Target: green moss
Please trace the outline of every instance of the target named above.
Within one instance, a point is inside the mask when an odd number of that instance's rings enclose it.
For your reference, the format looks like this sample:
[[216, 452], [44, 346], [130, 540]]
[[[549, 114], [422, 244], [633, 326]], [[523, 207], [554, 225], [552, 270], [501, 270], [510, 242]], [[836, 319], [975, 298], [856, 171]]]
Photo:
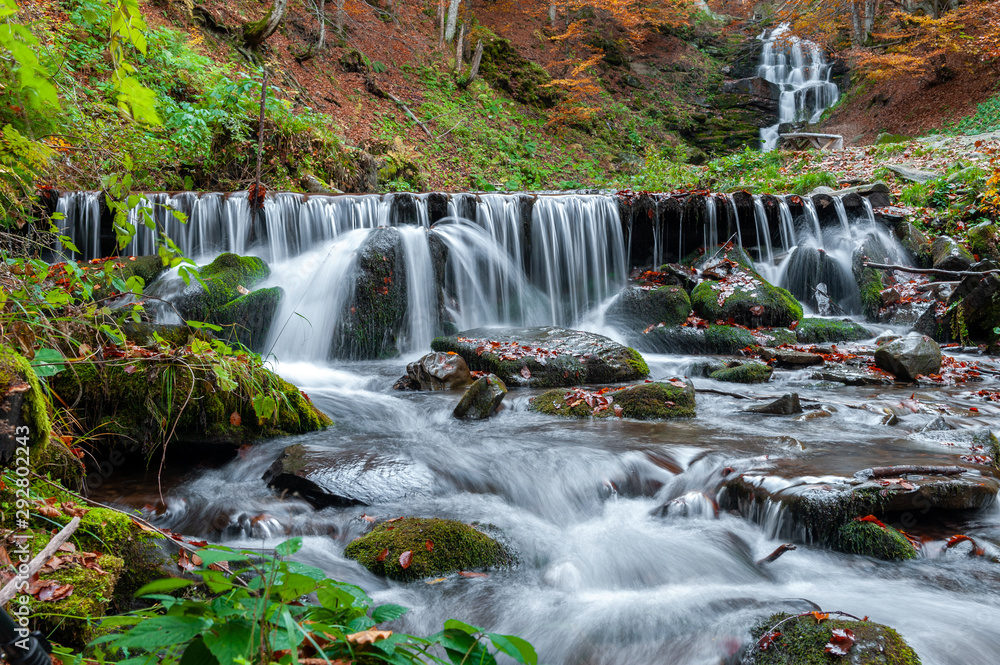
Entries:
[[[549, 415], [568, 417], [584, 417], [607, 418], [618, 417], [615, 407], [620, 407], [621, 417], [642, 420], [663, 420], [692, 417], [695, 415], [695, 395], [693, 386], [689, 381], [683, 386], [678, 386], [671, 383], [652, 382], [629, 386], [613, 392], [608, 392], [603, 396], [611, 398], [612, 402], [607, 408], [594, 413], [594, 408], [578, 398], [576, 391], [560, 389], [550, 390], [532, 399], [529, 408], [533, 411]], [[577, 401], [573, 407], [569, 405]]]
[[843, 552], [873, 557], [885, 560], [903, 560], [915, 558], [917, 553], [912, 544], [897, 530], [888, 526], [882, 527], [875, 523], [867, 521], [852, 520], [839, 528], [838, 536], [834, 542], [834, 547]]
[[[753, 328], [764, 326], [786, 326], [802, 318], [803, 311], [801, 306], [791, 293], [785, 289], [771, 285], [756, 273], [750, 273], [754, 283], [752, 287], [728, 284], [724, 287], [721, 282], [710, 280], [703, 281], [694, 288], [690, 296], [693, 309], [700, 316], [712, 322], [732, 320], [736, 323]], [[726, 297], [720, 306], [718, 299], [720, 291], [724, 288], [731, 289], [731, 294]], [[751, 308], [763, 307], [763, 313], [755, 314]]]
[[0, 345], [0, 395], [7, 395], [9, 387], [23, 382], [28, 384], [29, 390], [23, 394], [21, 405], [21, 422], [31, 430], [28, 435], [30, 448], [42, 449], [48, 445], [51, 427], [47, 400], [40, 383], [28, 360], [9, 347]]
[[[777, 624], [782, 623], [776, 630], [781, 633], [766, 650], [755, 649], [751, 661], [752, 665], [827, 665], [840, 662], [848, 662], [852, 665], [920, 665], [920, 659], [896, 631], [886, 626], [868, 621], [850, 621], [831, 619], [819, 622], [811, 615], [796, 618], [786, 613], [780, 613], [771, 616], [755, 625], [750, 631], [755, 642], [772, 631]], [[837, 657], [826, 653], [825, 648], [832, 636], [832, 630], [851, 630], [854, 636], [854, 644], [848, 657]]]
[[629, 347], [627, 351], [629, 358], [624, 362], [634, 369], [637, 374], [641, 377], [649, 376], [649, 369], [647, 363], [638, 351], [633, 348]]
[[711, 324], [704, 332], [705, 342], [708, 352], [723, 354], [735, 354], [744, 348], [757, 346], [758, 342], [750, 331], [742, 327]]
[[279, 304], [284, 293], [280, 286], [256, 290], [232, 300], [211, 313], [208, 321], [225, 329], [218, 336], [231, 344], [239, 343], [254, 351], [261, 351], [266, 340]]
[[228, 303], [240, 297], [239, 287], [250, 288], [267, 278], [271, 271], [264, 261], [257, 257], [244, 257], [229, 253], [223, 253], [207, 265], [198, 270], [205, 287], [193, 283], [189, 292], [185, 292], [177, 304], [178, 308], [186, 318], [201, 321], [210, 321], [213, 315]]
[[981, 259], [986, 258], [996, 260], [1000, 260], [1000, 226], [994, 223], [984, 222], [969, 229], [967, 233], [967, 241], [970, 249], [973, 254], [978, 255]]
[[[515, 561], [513, 555], [500, 543], [469, 525], [451, 520], [406, 517], [396, 521], [378, 524], [370, 533], [350, 543], [345, 550], [344, 555], [355, 560], [375, 574], [403, 581], [407, 581], [468, 570], [507, 567]], [[400, 563], [401, 555], [408, 551], [412, 553], [410, 566], [404, 569]], [[388, 550], [382, 560], [378, 560], [383, 550]]]
[[157, 255], [147, 255], [149, 256], [127, 257], [121, 258], [122, 267], [118, 268], [113, 268], [112, 272], [116, 276], [127, 281], [130, 277], [135, 276], [142, 278], [144, 285], [148, 287], [166, 268], [162, 258]]
[[769, 380], [773, 372], [773, 368], [763, 363], [755, 362], [749, 362], [713, 372], [708, 377], [712, 379], [722, 381], [742, 383], [761, 383]]
[[517, 101], [541, 108], [551, 108], [564, 96], [557, 87], [550, 86], [551, 78], [544, 68], [522, 56], [514, 45], [508, 40], [499, 37], [481, 25], [477, 25], [469, 37], [471, 44], [481, 38], [483, 42], [483, 53], [479, 73], [494, 89], [501, 90]]
[[873, 333], [862, 325], [848, 319], [839, 320], [812, 318], [803, 318], [794, 331], [797, 342], [805, 344], [811, 343], [848, 342], [864, 340], [872, 337]]

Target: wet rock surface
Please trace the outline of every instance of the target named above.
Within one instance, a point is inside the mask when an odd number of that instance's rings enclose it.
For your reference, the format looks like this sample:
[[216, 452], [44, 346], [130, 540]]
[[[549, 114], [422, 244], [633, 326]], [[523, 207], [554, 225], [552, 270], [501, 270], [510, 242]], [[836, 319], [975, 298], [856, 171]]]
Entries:
[[932, 264], [935, 269], [954, 271], [968, 270], [975, 260], [970, 252], [948, 236], [941, 236], [933, 241], [931, 247]]
[[461, 356], [472, 370], [493, 373], [509, 387], [550, 387], [579, 385], [587, 383], [603, 383], [626, 382], [645, 377], [648, 373], [648, 367], [638, 352], [598, 334], [555, 327], [540, 327], [536, 328], [473, 329], [451, 336], [434, 338], [432, 348], [439, 352], [454, 352]]
[[758, 362], [751, 361], [749, 362], [733, 362], [724, 369], [718, 370], [710, 374], [709, 378], [719, 381], [750, 384], [753, 383], [762, 383], [768, 381], [771, 377], [773, 370], [771, 366]]
[[[821, 622], [813, 615], [807, 612], [802, 616], [784, 613], [775, 614], [756, 624], [750, 633], [757, 644], [775, 631], [779, 633], [766, 649], [753, 648], [748, 662], [754, 665], [816, 665], [842, 660], [853, 665], [919, 665], [920, 661], [916, 653], [893, 628], [870, 621], [852, 620], [835, 615]], [[831, 655], [826, 647], [833, 641], [834, 631], [851, 631], [851, 645], [843, 657]]]
[[799, 398], [798, 393], [788, 393], [770, 403], [748, 407], [745, 411], [749, 413], [754, 413], [776, 415], [792, 415], [802, 413], [802, 409]]
[[672, 379], [665, 382], [653, 382], [638, 384], [617, 389], [607, 388], [593, 390], [550, 390], [532, 399], [529, 409], [540, 413], [565, 417], [628, 418], [643, 420], [665, 420], [695, 416], [695, 393], [693, 384], [689, 380]]
[[436, 352], [424, 356], [418, 360], [408, 364], [407, 369], [408, 385], [415, 385], [418, 390], [452, 390], [462, 388], [472, 383], [473, 379], [467, 364], [461, 356], [455, 353]]
[[493, 373], [475, 380], [467, 389], [453, 412], [453, 416], [460, 419], [479, 420], [487, 419], [498, 410], [507, 392], [506, 385]]
[[823, 365], [824, 359], [821, 355], [807, 352], [784, 349], [772, 349], [764, 348], [759, 351], [761, 359], [768, 362], [773, 361], [779, 366], [798, 367], [816, 365]]
[[375, 505], [427, 494], [433, 485], [434, 478], [426, 466], [403, 457], [360, 451], [331, 451], [302, 444], [297, 444], [287, 447], [261, 478], [273, 489], [297, 493], [317, 506]]
[[628, 286], [612, 303], [605, 314], [605, 320], [639, 333], [649, 326], [662, 323], [671, 326], [680, 324], [686, 320], [691, 310], [691, 304], [687, 293], [683, 287], [677, 285]]
[[913, 381], [919, 376], [925, 376], [938, 373], [941, 369], [942, 359], [941, 347], [929, 337], [918, 335], [911, 335], [882, 345], [875, 350], [875, 364], [880, 368], [891, 373], [900, 381]]

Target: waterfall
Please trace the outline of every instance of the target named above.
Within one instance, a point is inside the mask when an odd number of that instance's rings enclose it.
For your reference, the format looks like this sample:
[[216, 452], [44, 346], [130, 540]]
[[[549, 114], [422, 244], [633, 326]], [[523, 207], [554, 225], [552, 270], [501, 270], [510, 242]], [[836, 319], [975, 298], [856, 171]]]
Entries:
[[704, 228], [705, 242], [705, 248], [718, 246], [719, 242], [717, 223], [717, 214], [714, 196], [710, 194], [705, 197], [706, 215], [706, 223]]
[[753, 198], [757, 236], [757, 241], [758, 261], [765, 262], [768, 264], [773, 264], [773, 254], [769, 227], [766, 212], [760, 195], [754, 195]]
[[[67, 236], [85, 258], [92, 258], [100, 256], [100, 238], [101, 206], [102, 192], [70, 192], [60, 197], [57, 204], [56, 213], [62, 215], [62, 219], [57, 222], [62, 234]], [[72, 253], [65, 252], [61, 244], [57, 244], [55, 251], [57, 255], [67, 255]]]
[[779, 122], [761, 130], [762, 150], [767, 151], [776, 148], [780, 124], [799, 122], [817, 123], [824, 110], [836, 103], [839, 98], [839, 88], [831, 80], [832, 67], [827, 61], [821, 48], [815, 43], [799, 39], [791, 35], [787, 24], [783, 24], [767, 35], [760, 36], [764, 43], [757, 75], [779, 86], [781, 91], [779, 101]]
[[421, 349], [428, 348], [435, 334], [438, 316], [437, 299], [438, 286], [436, 283], [427, 230], [424, 226], [400, 227], [407, 284], [407, 325], [405, 331], [406, 341], [404, 345], [407, 349]]

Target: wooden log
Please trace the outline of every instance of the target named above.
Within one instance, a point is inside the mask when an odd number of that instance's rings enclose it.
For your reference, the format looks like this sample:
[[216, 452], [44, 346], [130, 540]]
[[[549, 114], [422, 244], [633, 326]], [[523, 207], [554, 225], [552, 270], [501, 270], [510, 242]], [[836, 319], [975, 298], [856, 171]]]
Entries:
[[1000, 269], [996, 269], [981, 271], [952, 271], [932, 268], [928, 269], [924, 269], [898, 265], [884, 264], [869, 262], [864, 262], [863, 266], [883, 270], [896, 270], [916, 274], [920, 274], [935, 275], [951, 277], [984, 276], [990, 274], [1000, 273]]

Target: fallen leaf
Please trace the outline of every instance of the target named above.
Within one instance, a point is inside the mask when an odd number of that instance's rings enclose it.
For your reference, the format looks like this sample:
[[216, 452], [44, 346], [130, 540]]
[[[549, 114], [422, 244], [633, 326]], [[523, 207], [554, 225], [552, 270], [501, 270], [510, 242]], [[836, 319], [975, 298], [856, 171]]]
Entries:
[[524, 366], [520, 371], [521, 376], [526, 379], [530, 379], [531, 378], [531, 374], [530, 369], [526, 366]]
[[379, 552], [379, 553], [376, 557], [376, 562], [383, 562], [388, 554], [388, 548], [386, 548]]
[[870, 522], [875, 524], [884, 529], [886, 528], [886, 525], [873, 515], [867, 515], [867, 516], [855, 518], [855, 521], [866, 522]]
[[242, 419], [240, 414], [234, 411], [231, 415], [229, 420], [230, 420], [231, 425], [235, 427], [240, 427]]
[[360, 518], [360, 519], [369, 523], [372, 523], [376, 521], [376, 518], [366, 515], [368, 514], [363, 514]]
[[435, 578], [430, 580], [426, 580], [425, 583], [429, 585], [432, 585], [437, 584], [443, 582], [447, 580], [447, 578], [443, 577], [438, 577], [440, 578]]
[[412, 551], [408, 550], [400, 554], [399, 560], [400, 566], [404, 569], [408, 569], [411, 564], [413, 555]]
[[766, 651], [778, 637], [782, 636], [782, 632], [774, 631], [761, 637], [757, 644], [758, 648], [762, 651]]
[[458, 574], [463, 577], [470, 578], [475, 578], [488, 577], [488, 574], [477, 572], [464, 571], [460, 571]]
[[826, 644], [825, 651], [838, 656], [846, 656], [854, 644], [854, 633], [849, 629], [833, 629], [830, 641]]
[[40, 601], [56, 601], [67, 597], [72, 594], [73, 588], [73, 584], [58, 585], [60, 584], [51, 584], [42, 589], [38, 592], [37, 596]]
[[247, 295], [251, 292], [247, 288], [241, 285], [237, 285], [237, 291], [242, 295]]
[[392, 635], [392, 631], [384, 630], [369, 629], [368, 630], [350, 634], [346, 636], [347, 641], [359, 645], [368, 644], [372, 644], [379, 640], [386, 639]]
[[816, 611], [809, 613], [816, 619], [817, 623], [819, 623], [830, 618], [828, 613], [823, 613]]
[[430, 540], [426, 540], [425, 545], [427, 551], [429, 552], [433, 551], [434, 546], [432, 541]]

